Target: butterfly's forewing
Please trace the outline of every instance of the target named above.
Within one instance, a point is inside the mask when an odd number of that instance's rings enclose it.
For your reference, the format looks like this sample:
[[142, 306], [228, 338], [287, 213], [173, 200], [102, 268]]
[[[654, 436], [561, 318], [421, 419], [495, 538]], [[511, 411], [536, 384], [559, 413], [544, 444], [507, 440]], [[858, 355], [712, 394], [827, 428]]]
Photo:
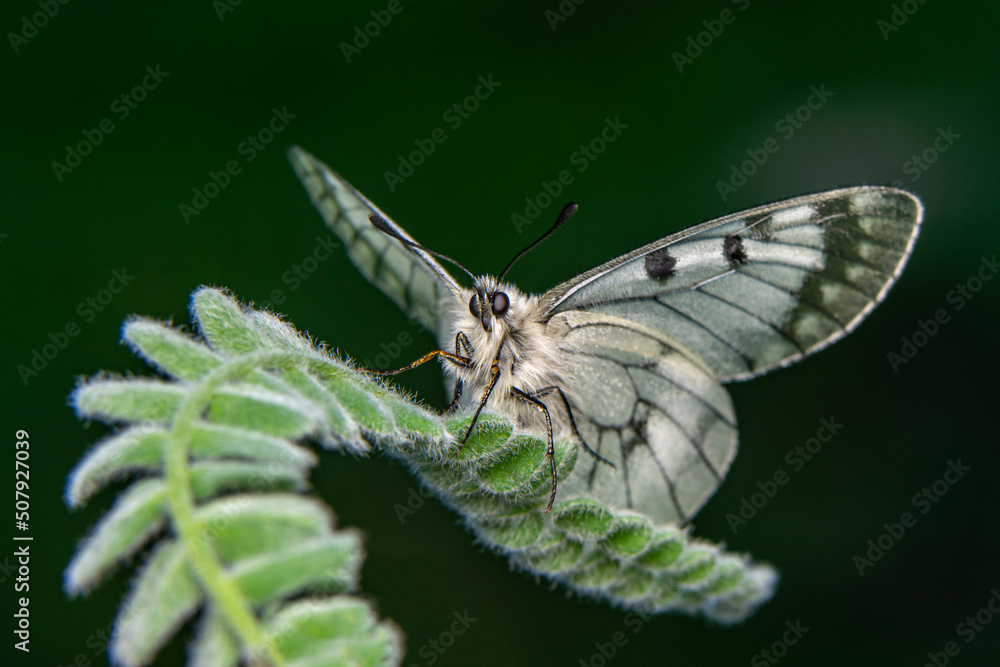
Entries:
[[289, 150], [289, 158], [307, 190], [314, 205], [318, 208], [327, 224], [342, 240], [352, 261], [369, 281], [377, 286], [406, 312], [435, 334], [449, 329], [443, 319], [442, 301], [460, 293], [458, 285], [433, 257], [419, 250], [404, 247], [400, 242], [373, 227], [369, 220], [369, 213], [376, 212], [405, 239], [413, 239], [389, 217], [330, 168], [301, 148], [294, 147]]
[[902, 270], [916, 237], [922, 215], [922, 204], [909, 192], [885, 187], [854, 187], [792, 199], [721, 218], [651, 243], [552, 289], [544, 297], [550, 315], [575, 310], [619, 316], [667, 334], [703, 358], [722, 381], [744, 379], [790, 363], [833, 342], [853, 329], [884, 296]]
[[588, 445], [616, 465], [614, 469], [590, 457], [582, 456], [571, 477], [561, 483], [560, 490], [571, 495], [583, 493], [615, 507], [635, 509], [662, 523], [683, 522], [693, 516], [719, 485], [735, 456], [737, 437], [734, 413], [728, 394], [711, 371], [697, 356], [661, 333], [629, 320], [597, 313], [571, 311], [553, 316], [547, 330], [558, 340], [568, 369], [565, 389], [572, 399], [577, 426]]

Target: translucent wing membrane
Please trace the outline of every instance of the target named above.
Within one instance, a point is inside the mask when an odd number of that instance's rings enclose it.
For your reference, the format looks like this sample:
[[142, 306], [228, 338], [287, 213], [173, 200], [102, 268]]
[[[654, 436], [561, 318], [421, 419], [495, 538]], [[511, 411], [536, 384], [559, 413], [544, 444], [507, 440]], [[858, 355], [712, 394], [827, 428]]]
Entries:
[[691, 518], [716, 490], [736, 454], [737, 434], [733, 409], [728, 394], [708, 367], [688, 351], [659, 332], [624, 318], [576, 311], [555, 315], [548, 325], [549, 332], [558, 338], [572, 370], [566, 387], [582, 437], [594, 450], [615, 464], [615, 468], [583, 455], [571, 478], [560, 487], [568, 493], [584, 493], [615, 507], [634, 509], [664, 523], [683, 522]]
[[301, 148], [294, 147], [289, 150], [289, 158], [315, 205], [332, 231], [342, 240], [352, 261], [369, 281], [377, 286], [406, 312], [435, 334], [445, 329], [441, 325], [441, 300], [459, 294], [458, 285], [433, 257], [419, 250], [406, 248], [397, 240], [374, 228], [369, 220], [369, 214], [375, 212], [405, 239], [413, 239], [389, 217], [330, 168]]
[[550, 315], [576, 310], [622, 317], [668, 335], [704, 359], [722, 381], [746, 379], [794, 361], [824, 347], [852, 330], [887, 293], [905, 264], [916, 237], [923, 212], [919, 200], [905, 191], [883, 187], [855, 187], [787, 200], [705, 223], [642, 247], [552, 289], [543, 297]]

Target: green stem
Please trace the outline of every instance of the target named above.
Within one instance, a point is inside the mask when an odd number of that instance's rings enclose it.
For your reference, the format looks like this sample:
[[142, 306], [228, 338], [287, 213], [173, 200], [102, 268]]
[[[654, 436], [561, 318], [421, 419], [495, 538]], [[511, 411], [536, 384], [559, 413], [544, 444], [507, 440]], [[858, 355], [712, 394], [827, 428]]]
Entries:
[[199, 381], [181, 404], [173, 421], [165, 454], [168, 500], [174, 525], [179, 539], [186, 547], [189, 559], [198, 577], [202, 582], [211, 600], [246, 646], [263, 649], [272, 663], [278, 667], [284, 667], [284, 659], [274, 646], [265, 642], [265, 635], [252, 608], [239, 588], [226, 575], [223, 567], [194, 517], [195, 506], [188, 465], [188, 449], [193, 436], [195, 422], [208, 406], [216, 390], [223, 384], [260, 368], [293, 364], [304, 360], [315, 361], [314, 357], [299, 353], [284, 351], [270, 351], [242, 355], [229, 361], [215, 369]]

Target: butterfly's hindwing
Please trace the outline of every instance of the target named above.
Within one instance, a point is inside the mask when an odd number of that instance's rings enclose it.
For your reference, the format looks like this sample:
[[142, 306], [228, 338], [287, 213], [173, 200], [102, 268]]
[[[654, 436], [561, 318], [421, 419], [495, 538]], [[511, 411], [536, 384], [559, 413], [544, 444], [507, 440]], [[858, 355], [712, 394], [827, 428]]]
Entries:
[[406, 232], [334, 171], [301, 148], [293, 147], [289, 152], [289, 158], [315, 205], [332, 231], [342, 240], [351, 259], [365, 277], [429, 330], [437, 335], [448, 327], [443, 321], [442, 299], [448, 299], [459, 292], [458, 285], [434, 259], [425, 253], [405, 247], [397, 240], [376, 229], [369, 220], [369, 214], [375, 212], [405, 238], [410, 239]]
[[903, 268], [918, 231], [922, 210], [919, 201], [907, 192], [885, 187], [857, 187], [802, 197], [754, 209], [700, 225], [648, 245], [556, 287], [544, 296], [551, 314], [575, 310], [609, 314], [638, 322], [674, 337], [703, 358], [722, 381], [744, 379], [787, 364], [825, 346], [852, 330], [883, 297]]
[[737, 436], [734, 413], [728, 394], [706, 365], [682, 345], [656, 331], [626, 319], [576, 311], [554, 316], [547, 329], [556, 338], [570, 370], [564, 381], [579, 431], [589, 446], [616, 465], [614, 469], [590, 457], [582, 456], [572, 477], [561, 485], [568, 493], [581, 492], [614, 506], [638, 510], [661, 522], [683, 522], [693, 516], [720, 484], [736, 452]]

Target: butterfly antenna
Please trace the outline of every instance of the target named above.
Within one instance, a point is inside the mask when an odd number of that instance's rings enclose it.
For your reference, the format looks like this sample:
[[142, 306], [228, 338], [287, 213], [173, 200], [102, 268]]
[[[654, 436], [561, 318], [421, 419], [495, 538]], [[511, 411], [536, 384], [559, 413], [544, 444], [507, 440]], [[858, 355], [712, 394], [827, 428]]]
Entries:
[[369, 219], [372, 225], [384, 233], [396, 239], [400, 242], [405, 245], [424, 252], [449, 262], [463, 271], [467, 274], [475, 281], [475, 276], [462, 265], [449, 257], [429, 249], [403, 237], [394, 229], [380, 216], [373, 212], [369, 214]]
[[508, 264], [504, 269], [499, 276], [498, 281], [501, 281], [515, 263], [518, 260], [551, 236], [573, 216], [578, 209], [578, 205], [570, 201], [562, 210], [554, 224], [546, 233], [537, 240], [517, 254]]

